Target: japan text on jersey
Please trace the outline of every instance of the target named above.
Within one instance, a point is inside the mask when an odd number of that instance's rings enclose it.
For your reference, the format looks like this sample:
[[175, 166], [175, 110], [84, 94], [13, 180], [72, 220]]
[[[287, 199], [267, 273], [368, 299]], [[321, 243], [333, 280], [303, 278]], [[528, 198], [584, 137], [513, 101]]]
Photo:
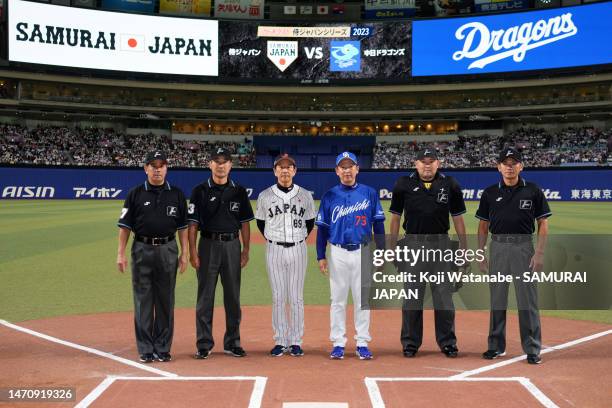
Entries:
[[257, 202], [256, 218], [259, 220], [265, 220], [266, 225], [265, 230], [265, 235], [266, 239], [277, 242], [298, 242], [305, 239], [307, 235], [306, 221], [315, 218], [314, 202], [312, 198], [312, 194], [307, 190], [295, 185], [291, 191], [287, 192], [282, 191], [275, 185], [263, 191], [259, 196]]

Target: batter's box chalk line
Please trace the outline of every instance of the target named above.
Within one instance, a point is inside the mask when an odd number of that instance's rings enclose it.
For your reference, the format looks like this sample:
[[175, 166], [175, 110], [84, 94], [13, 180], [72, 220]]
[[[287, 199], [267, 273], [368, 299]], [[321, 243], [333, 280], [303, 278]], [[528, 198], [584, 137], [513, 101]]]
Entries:
[[260, 408], [261, 406], [264, 392], [267, 381], [267, 377], [257, 376], [244, 376], [204, 377], [174, 376], [176, 377], [142, 377], [114, 376], [110, 375], [95, 388], [82, 400], [74, 408], [84, 408], [88, 407], [105, 391], [116, 381], [254, 381], [254, 385], [249, 402], [248, 408]]
[[546, 408], [560, 408], [549, 398], [527, 378], [523, 377], [481, 377], [475, 378], [471, 377], [467, 378], [441, 377], [384, 377], [380, 378], [366, 377], [364, 380], [370, 399], [373, 408], [385, 408], [385, 404], [377, 382], [518, 382], [535, 398]]

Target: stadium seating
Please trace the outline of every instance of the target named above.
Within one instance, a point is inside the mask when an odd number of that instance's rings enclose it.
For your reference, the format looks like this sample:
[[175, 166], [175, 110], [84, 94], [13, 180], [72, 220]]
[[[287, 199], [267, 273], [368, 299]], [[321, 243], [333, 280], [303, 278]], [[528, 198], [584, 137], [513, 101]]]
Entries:
[[279, 136], [254, 136], [253, 143], [248, 143], [172, 140], [168, 137], [150, 134], [128, 136], [112, 129], [91, 128], [87, 129], [48, 126], [31, 129], [15, 125], [1, 125], [0, 130], [0, 163], [13, 164], [140, 167], [147, 150], [155, 148], [167, 151], [172, 165], [176, 167], [201, 167], [206, 165], [212, 151], [219, 147], [225, 147], [234, 154], [236, 167], [271, 168], [275, 156], [282, 152], [291, 152], [299, 168], [333, 169], [337, 152], [348, 150], [359, 154], [361, 168], [386, 169], [411, 168], [418, 149], [429, 147], [438, 151], [444, 168], [494, 167], [497, 152], [507, 146], [515, 146], [522, 150], [526, 167], [577, 166], [612, 165], [609, 150], [612, 145], [612, 129], [600, 130], [590, 127], [568, 128], [558, 132], [551, 133], [539, 128], [519, 129], [502, 137], [485, 135], [467, 137], [461, 136], [456, 140], [437, 141], [432, 143], [402, 142], [395, 143], [383, 142], [375, 143], [375, 136], [316, 137], [302, 136], [282, 137], [283, 144], [279, 144]]

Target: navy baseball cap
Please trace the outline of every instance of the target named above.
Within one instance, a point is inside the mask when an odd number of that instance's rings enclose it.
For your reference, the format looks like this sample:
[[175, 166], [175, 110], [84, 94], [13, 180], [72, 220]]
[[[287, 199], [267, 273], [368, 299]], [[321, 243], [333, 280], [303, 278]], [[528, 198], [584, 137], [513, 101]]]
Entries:
[[146, 155], [145, 162], [147, 165], [156, 160], [160, 160], [167, 163], [167, 156], [165, 152], [159, 150], [155, 150], [150, 152]]
[[294, 159], [286, 153], [283, 153], [276, 157], [273, 164], [273, 167], [276, 167], [281, 161], [285, 160], [289, 162], [289, 164], [294, 165], [292, 166], [297, 167]]
[[518, 162], [522, 162], [522, 156], [520, 152], [514, 148], [510, 147], [501, 151], [500, 154], [498, 158], [498, 162], [501, 163], [506, 159], [508, 158], [512, 158]]
[[421, 150], [417, 153], [416, 159], [420, 161], [421, 161], [426, 158], [431, 158], [434, 160], [438, 160], [437, 153], [435, 149], [430, 148], [426, 148]]
[[215, 149], [211, 155], [211, 160], [216, 160], [216, 159], [221, 157], [228, 161], [232, 161], [232, 157], [230, 151], [224, 148], [220, 147], [220, 148]]
[[358, 161], [356, 155], [350, 152], [346, 151], [344, 152], [339, 154], [336, 158], [336, 167], [338, 167], [338, 166], [342, 160], [347, 159], [351, 160], [355, 165], [358, 165]]

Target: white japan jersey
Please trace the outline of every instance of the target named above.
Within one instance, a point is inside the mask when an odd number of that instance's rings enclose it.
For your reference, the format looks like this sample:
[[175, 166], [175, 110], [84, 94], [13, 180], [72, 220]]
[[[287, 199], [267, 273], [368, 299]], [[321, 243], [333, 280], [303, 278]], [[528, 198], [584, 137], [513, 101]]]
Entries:
[[306, 220], [313, 219], [316, 217], [314, 202], [311, 193], [307, 190], [295, 184], [292, 190], [286, 193], [282, 191], [275, 185], [261, 192], [258, 197], [255, 217], [256, 219], [265, 221], [265, 238], [271, 241], [292, 243], [301, 241], [305, 239], [307, 235]]

